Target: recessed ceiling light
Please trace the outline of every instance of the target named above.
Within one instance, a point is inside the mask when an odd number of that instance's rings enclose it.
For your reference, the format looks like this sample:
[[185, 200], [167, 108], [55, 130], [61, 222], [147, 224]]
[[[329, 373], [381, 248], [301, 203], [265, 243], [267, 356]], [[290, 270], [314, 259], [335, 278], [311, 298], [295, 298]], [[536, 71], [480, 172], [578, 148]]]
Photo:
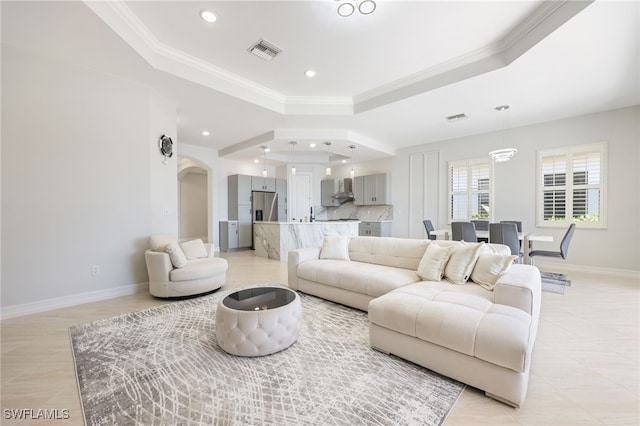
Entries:
[[200, 14], [201, 18], [207, 22], [212, 23], [216, 22], [217, 18], [215, 14], [212, 12], [205, 10], [204, 10], [200, 12]]
[[315, 148], [316, 146], [316, 144], [314, 143], [310, 143], [309, 146], [311, 148]]
[[254, 163], [258, 163], [261, 161], [258, 159], [254, 159]]
[[355, 6], [353, 4], [349, 3], [343, 3], [338, 6], [338, 7], [337, 11], [340, 16], [345, 17], [351, 16], [353, 14], [355, 10]]
[[343, 164], [348, 162], [346, 161], [348, 160], [344, 159], [340, 161], [343, 163]]
[[311, 69], [305, 71], [305, 76], [309, 78], [312, 78], [316, 76], [316, 71]]
[[204, 136], [209, 136], [210, 134], [210, 132], [206, 130], [204, 130], [200, 133]]

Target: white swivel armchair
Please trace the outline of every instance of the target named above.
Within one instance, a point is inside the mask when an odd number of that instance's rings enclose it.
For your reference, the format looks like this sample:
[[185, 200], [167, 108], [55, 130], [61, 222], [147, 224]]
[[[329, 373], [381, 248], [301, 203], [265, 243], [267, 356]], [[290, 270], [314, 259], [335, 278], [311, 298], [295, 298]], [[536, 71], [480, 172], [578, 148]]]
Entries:
[[218, 289], [224, 284], [229, 263], [224, 259], [214, 257], [214, 246], [210, 244], [205, 244], [199, 239], [178, 244], [175, 238], [169, 235], [154, 235], [149, 238], [149, 249], [145, 251], [145, 257], [149, 278], [149, 290], [152, 295], [162, 298], [179, 298], [208, 293]]

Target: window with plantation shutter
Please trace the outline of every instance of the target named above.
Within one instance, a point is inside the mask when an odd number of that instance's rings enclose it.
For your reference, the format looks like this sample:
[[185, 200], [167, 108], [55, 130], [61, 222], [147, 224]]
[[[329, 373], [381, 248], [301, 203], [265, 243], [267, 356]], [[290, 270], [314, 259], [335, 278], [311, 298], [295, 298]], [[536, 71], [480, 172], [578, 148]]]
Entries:
[[488, 219], [490, 210], [490, 196], [491, 192], [490, 165], [488, 160], [464, 160], [466, 161], [453, 162], [449, 163], [449, 217], [450, 221], [467, 221], [473, 219]]
[[539, 169], [538, 184], [538, 204], [537, 225], [542, 226], [551, 226], [566, 227], [570, 223], [575, 222], [579, 227], [602, 228], [606, 227], [605, 200], [605, 173], [607, 144], [602, 143], [583, 146], [577, 146], [559, 149], [540, 151], [538, 158]]

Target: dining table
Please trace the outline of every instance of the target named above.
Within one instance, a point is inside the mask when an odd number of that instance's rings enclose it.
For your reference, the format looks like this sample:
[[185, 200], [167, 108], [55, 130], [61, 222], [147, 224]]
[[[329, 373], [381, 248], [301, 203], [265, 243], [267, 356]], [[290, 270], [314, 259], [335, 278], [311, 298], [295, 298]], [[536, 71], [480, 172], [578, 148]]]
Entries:
[[[523, 254], [523, 264], [529, 264], [529, 252], [531, 247], [531, 243], [536, 241], [541, 242], [553, 242], [553, 236], [549, 235], [539, 234], [531, 232], [518, 232], [518, 238], [523, 242], [522, 247], [524, 247]], [[451, 237], [451, 229], [436, 229], [435, 231], [431, 231], [430, 234], [441, 238], [448, 241]], [[489, 231], [476, 230], [476, 237], [479, 239], [484, 239], [489, 240]]]

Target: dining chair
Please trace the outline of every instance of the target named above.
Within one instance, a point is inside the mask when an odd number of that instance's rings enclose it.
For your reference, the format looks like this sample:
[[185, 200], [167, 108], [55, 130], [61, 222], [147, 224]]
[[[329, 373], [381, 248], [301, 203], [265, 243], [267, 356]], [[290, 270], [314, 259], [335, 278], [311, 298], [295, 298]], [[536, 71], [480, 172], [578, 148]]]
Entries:
[[534, 250], [529, 252], [530, 264], [533, 264], [533, 259], [535, 256], [552, 257], [566, 259], [568, 252], [569, 245], [575, 231], [576, 225], [575, 223], [572, 223], [567, 230], [560, 244], [559, 251]]
[[470, 222], [451, 222], [452, 240], [459, 241], [474, 242], [478, 242], [476, 234], [476, 230], [474, 224]]
[[500, 221], [500, 223], [509, 223], [516, 224], [517, 228], [517, 232], [522, 232], [522, 221], [517, 221], [507, 220], [503, 220], [505, 221]]
[[509, 247], [512, 255], [518, 256], [518, 262], [521, 262], [523, 254], [521, 251], [519, 238], [516, 224], [510, 223], [491, 223], [489, 226], [489, 243], [496, 243], [505, 245]]
[[[476, 231], [489, 231], [489, 221], [487, 220], [471, 220], [470, 222], [474, 224]], [[482, 238], [478, 237], [478, 242], [489, 242], [489, 238]]]
[[431, 232], [435, 230], [435, 229], [431, 221], [432, 220], [423, 220], [423, 223], [427, 233], [427, 238], [430, 240], [436, 240], [437, 236], [435, 235], [431, 235]]

